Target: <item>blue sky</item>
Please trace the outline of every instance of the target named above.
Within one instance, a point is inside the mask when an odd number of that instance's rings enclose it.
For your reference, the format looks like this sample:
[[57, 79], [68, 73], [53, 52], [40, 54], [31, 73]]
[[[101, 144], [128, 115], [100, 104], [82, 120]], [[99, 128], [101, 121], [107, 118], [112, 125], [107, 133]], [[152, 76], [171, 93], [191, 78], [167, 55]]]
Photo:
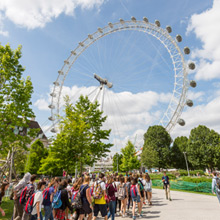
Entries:
[[[189, 79], [196, 79], [198, 85], [196, 89], [190, 89], [188, 96], [193, 100], [195, 105], [191, 108], [185, 107], [181, 118], [185, 119], [187, 125], [181, 128], [178, 124], [171, 132], [172, 137], [183, 135], [188, 136], [191, 129], [201, 124], [206, 125], [220, 133], [220, 101], [219, 97], [220, 91], [220, 49], [218, 37], [220, 33], [219, 17], [220, 5], [219, 1], [185, 0], [181, 1], [167, 0], [74, 0], [49, 0], [45, 1], [35, 0], [1, 0], [0, 5], [0, 41], [2, 45], [9, 43], [13, 49], [21, 44], [23, 55], [21, 62], [26, 68], [24, 76], [31, 76], [34, 87], [34, 93], [32, 99], [36, 119], [45, 130], [51, 124], [47, 119], [51, 114], [47, 107], [50, 102], [49, 95], [53, 83], [56, 79], [65, 59], [70, 55], [70, 51], [76, 48], [79, 42], [85, 39], [87, 35], [96, 31], [98, 27], [104, 27], [110, 22], [115, 23], [120, 19], [129, 20], [133, 16], [140, 21], [145, 15], [152, 24], [156, 19], [160, 21], [163, 28], [170, 24], [173, 30], [171, 36], [175, 38], [176, 34], [181, 34], [184, 40], [178, 45], [182, 49], [186, 46], [190, 47], [192, 53], [185, 60], [194, 60], [197, 66], [196, 71], [189, 72]], [[141, 146], [143, 134], [147, 129], [149, 125], [157, 124], [168, 106], [172, 93], [174, 80], [172, 67], [172, 63], [166, 50], [157, 40], [148, 35], [133, 31], [124, 31], [109, 35], [96, 42], [83, 53], [71, 69], [64, 83], [64, 91], [71, 96], [82, 93], [87, 94], [98, 84], [92, 77], [95, 72], [113, 83], [113, 89], [105, 92], [104, 113], [110, 116], [105, 126], [114, 130], [111, 139], [115, 145], [114, 151], [119, 150], [129, 138], [134, 141], [136, 136], [137, 145]]]

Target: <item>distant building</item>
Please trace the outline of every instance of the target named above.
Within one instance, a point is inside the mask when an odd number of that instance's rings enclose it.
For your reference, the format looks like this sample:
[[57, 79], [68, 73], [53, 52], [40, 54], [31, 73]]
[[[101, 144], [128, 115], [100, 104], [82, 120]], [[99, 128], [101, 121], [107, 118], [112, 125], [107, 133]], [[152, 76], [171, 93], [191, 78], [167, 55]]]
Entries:
[[23, 136], [26, 136], [29, 131], [31, 130], [29, 129], [38, 129], [40, 130], [38, 134], [39, 139], [41, 140], [45, 147], [48, 147], [48, 141], [49, 143], [48, 139], [41, 128], [38, 122], [34, 120], [36, 119], [34, 118], [33, 117], [30, 121], [29, 126], [30, 127], [26, 128], [15, 126], [14, 132], [15, 134], [19, 134]]

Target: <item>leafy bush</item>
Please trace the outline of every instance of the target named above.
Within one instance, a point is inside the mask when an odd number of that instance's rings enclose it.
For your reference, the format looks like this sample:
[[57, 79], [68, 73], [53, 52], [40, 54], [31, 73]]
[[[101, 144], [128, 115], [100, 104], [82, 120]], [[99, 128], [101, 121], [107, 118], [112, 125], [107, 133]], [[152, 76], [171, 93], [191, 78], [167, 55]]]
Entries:
[[[157, 174], [149, 174], [152, 180], [161, 180], [163, 175], [164, 174], [161, 173]], [[167, 172], [167, 177], [168, 175], [169, 179], [174, 179], [172, 180], [176, 179], [176, 176], [174, 174], [168, 173]]]
[[211, 182], [212, 182], [212, 179], [211, 178], [201, 177], [191, 177], [185, 176], [183, 177], [182, 177], [178, 180], [182, 181], [194, 183]]
[[[189, 171], [190, 175], [194, 176], [192, 175], [196, 176], [199, 172], [199, 175], [205, 175], [205, 172], [202, 170], [196, 170], [192, 171]], [[181, 176], [188, 176], [188, 174], [187, 170], [180, 170], [178, 171], [180, 175]]]

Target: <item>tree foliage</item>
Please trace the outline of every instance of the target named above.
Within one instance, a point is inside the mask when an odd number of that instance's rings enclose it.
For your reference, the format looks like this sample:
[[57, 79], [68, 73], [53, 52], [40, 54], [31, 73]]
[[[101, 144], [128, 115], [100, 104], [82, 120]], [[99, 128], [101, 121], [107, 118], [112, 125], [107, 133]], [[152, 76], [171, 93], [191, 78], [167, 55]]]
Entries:
[[93, 165], [97, 161], [103, 157], [107, 156], [107, 155], [112, 144], [103, 142], [109, 140], [110, 130], [106, 130], [102, 129], [103, 124], [107, 117], [102, 117], [102, 112], [98, 109], [99, 105], [97, 102], [91, 103], [87, 97], [80, 96], [79, 100], [77, 101], [75, 106], [71, 103], [68, 95], [65, 100], [66, 101], [65, 108], [65, 117], [61, 117], [60, 125], [60, 131], [57, 135], [52, 144], [50, 148], [48, 157], [43, 162], [41, 169], [42, 174], [48, 172], [48, 166], [51, 172], [55, 169], [55, 167], [59, 170], [64, 169], [68, 172], [74, 172], [74, 168], [79, 165], [81, 172], [84, 165]]
[[25, 168], [25, 172], [29, 172], [33, 174], [39, 174], [39, 170], [41, 165], [41, 160], [47, 157], [48, 153], [48, 151], [44, 146], [41, 140], [39, 139], [32, 144], [30, 148], [30, 152], [28, 156], [27, 161]]
[[[142, 160], [143, 164], [145, 164], [149, 165], [147, 159], [149, 159], [152, 161], [154, 160], [153, 165], [159, 168], [167, 168], [170, 164], [170, 157], [169, 159], [170, 151], [170, 145], [172, 140], [169, 134], [164, 127], [157, 125], [148, 128], [147, 132], [144, 135], [144, 140], [143, 153]], [[146, 153], [150, 153], [150, 154], [153, 158], [153, 159], [146, 155]]]
[[[29, 124], [28, 118], [34, 117], [34, 113], [30, 107], [32, 103], [31, 102], [31, 96], [33, 92], [33, 88], [32, 83], [29, 76], [25, 79], [21, 77], [24, 70], [23, 66], [18, 62], [21, 57], [21, 47], [13, 51], [9, 45], [4, 46], [0, 45], [0, 142], [1, 140], [0, 150], [8, 152], [7, 151], [11, 149], [11, 144], [16, 142], [17, 143], [24, 148], [26, 148], [26, 144], [31, 142], [30, 136], [25, 135], [21, 132], [15, 132], [15, 127], [23, 129], [28, 128]], [[34, 135], [33, 133], [29, 135]]]
[[122, 162], [122, 158], [123, 158], [122, 154], [120, 154], [116, 153], [113, 157], [113, 170], [114, 172], [118, 170], [119, 171], [121, 171], [120, 167], [121, 167]]
[[144, 147], [141, 155], [141, 161], [145, 167], [146, 166], [148, 169], [152, 168], [157, 167], [159, 163], [159, 158], [158, 153], [152, 145], [148, 145], [147, 147]]
[[219, 134], [213, 130], [210, 129], [205, 126], [201, 125], [200, 125], [196, 128], [192, 129], [189, 138], [187, 149], [188, 158], [189, 160], [192, 164], [194, 168], [201, 168], [203, 169], [208, 168], [212, 170], [215, 168], [220, 168], [220, 159], [219, 161], [220, 153], [220, 134]]
[[132, 141], [128, 141], [126, 147], [121, 149], [122, 155], [122, 162], [120, 168], [123, 171], [130, 171], [134, 169], [139, 169], [141, 165], [139, 160], [138, 159], [136, 155], [136, 151], [134, 145], [130, 142]]
[[[178, 137], [174, 140], [173, 147], [172, 145], [170, 154], [171, 162], [173, 168], [182, 169], [186, 169], [186, 164], [183, 151], [185, 153], [188, 145], [188, 138], [184, 136], [180, 136], [182, 137]], [[192, 168], [192, 166], [188, 161], [189, 168]]]

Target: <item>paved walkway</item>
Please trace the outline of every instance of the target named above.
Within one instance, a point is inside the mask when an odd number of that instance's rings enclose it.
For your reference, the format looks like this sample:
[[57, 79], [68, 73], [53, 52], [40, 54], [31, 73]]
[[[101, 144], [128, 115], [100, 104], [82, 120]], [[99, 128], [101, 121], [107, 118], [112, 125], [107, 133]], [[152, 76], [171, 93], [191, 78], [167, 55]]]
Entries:
[[[141, 219], [148, 219], [179, 220], [216, 220], [220, 219], [220, 205], [218, 201], [217, 197], [197, 194], [171, 191], [172, 202], [165, 199], [165, 194], [163, 190], [157, 189], [153, 189], [153, 199], [152, 202], [154, 206], [150, 207], [146, 205], [143, 210], [144, 217]], [[129, 219], [131, 220], [131, 216], [127, 216], [126, 218], [116, 217], [116, 220], [122, 220]]]

